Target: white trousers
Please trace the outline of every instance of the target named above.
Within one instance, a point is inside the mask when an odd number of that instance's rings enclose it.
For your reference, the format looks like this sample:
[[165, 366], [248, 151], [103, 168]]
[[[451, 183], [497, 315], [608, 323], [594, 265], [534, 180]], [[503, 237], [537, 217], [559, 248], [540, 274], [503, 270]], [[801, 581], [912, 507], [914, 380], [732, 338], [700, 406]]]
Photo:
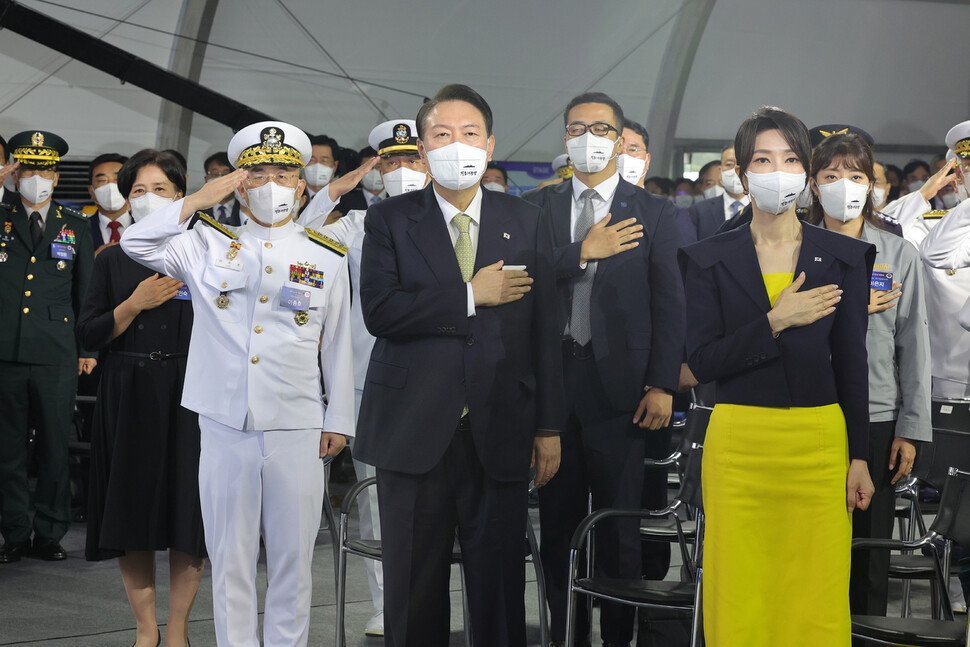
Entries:
[[[358, 509], [360, 521], [360, 531], [361, 539], [368, 540], [381, 540], [381, 535], [377, 491], [377, 487], [370, 487], [365, 490], [358, 499]], [[364, 558], [372, 600], [376, 612], [383, 612], [383, 567], [381, 562]], [[354, 458], [353, 462], [356, 475], [358, 480], [376, 476], [376, 468]], [[359, 413], [362, 391], [358, 389], [354, 391], [356, 396], [356, 413], [359, 419]], [[349, 439], [351, 451], [353, 451], [353, 438]]]
[[320, 524], [324, 491], [324, 470], [319, 455], [320, 430], [241, 431], [200, 416], [201, 442], [199, 484], [206, 543], [211, 564], [215, 631], [219, 647], [259, 647], [256, 581], [260, 534], [266, 550], [268, 584], [265, 599], [263, 641], [265, 647], [306, 647], [308, 639], [311, 592], [311, 566], [314, 544]]

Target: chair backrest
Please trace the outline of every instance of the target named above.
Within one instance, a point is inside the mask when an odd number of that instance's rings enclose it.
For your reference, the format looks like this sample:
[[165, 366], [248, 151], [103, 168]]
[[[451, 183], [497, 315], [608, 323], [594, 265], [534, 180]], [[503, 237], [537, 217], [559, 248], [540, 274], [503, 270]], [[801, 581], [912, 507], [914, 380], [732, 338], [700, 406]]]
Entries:
[[970, 472], [962, 471], [951, 467], [944, 482], [943, 491], [937, 515], [931, 526], [931, 530], [935, 531], [946, 538], [956, 542], [962, 546], [970, 546]]
[[690, 449], [687, 456], [680, 488], [677, 499], [697, 510], [703, 510], [701, 473], [703, 449], [702, 445], [695, 443]]
[[686, 418], [686, 423], [682, 434], [678, 449], [683, 455], [688, 455], [694, 445], [703, 445], [705, 438], [712, 411], [712, 408], [693, 403], [687, 413]]
[[950, 467], [955, 467], [964, 471], [970, 471], [970, 403], [959, 401], [950, 402], [944, 401], [934, 401], [932, 407], [933, 442], [921, 444], [914, 472], [918, 477], [938, 489], [942, 489]]

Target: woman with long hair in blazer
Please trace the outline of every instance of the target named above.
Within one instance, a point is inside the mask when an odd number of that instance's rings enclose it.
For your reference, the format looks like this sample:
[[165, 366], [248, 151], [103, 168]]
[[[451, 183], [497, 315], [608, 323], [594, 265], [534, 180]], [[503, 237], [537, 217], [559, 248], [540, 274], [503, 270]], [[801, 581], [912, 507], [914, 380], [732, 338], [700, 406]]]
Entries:
[[872, 245], [799, 222], [795, 213], [795, 199], [804, 188], [811, 157], [808, 131], [800, 120], [782, 109], [765, 107], [743, 122], [734, 140], [740, 176], [752, 200], [752, 222], [680, 250], [687, 300], [687, 363], [700, 382], [716, 382], [716, 403], [706, 438], [703, 471], [706, 518], [704, 588], [705, 635], [708, 647], [803, 645], [850, 646], [849, 584], [852, 510], [867, 507], [874, 489], [868, 471], [868, 372], [865, 346], [870, 277], [875, 251]]

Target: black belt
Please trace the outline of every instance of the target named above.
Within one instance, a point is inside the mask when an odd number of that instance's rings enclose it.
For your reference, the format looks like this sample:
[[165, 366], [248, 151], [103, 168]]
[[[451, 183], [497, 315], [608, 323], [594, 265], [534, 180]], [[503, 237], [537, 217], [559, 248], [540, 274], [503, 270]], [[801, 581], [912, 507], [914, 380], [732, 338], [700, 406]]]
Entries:
[[562, 341], [563, 353], [576, 359], [588, 359], [593, 357], [593, 350], [591, 341], [583, 345], [579, 344], [576, 340], [570, 337], [565, 337]]
[[187, 353], [168, 353], [161, 351], [153, 351], [149, 353], [142, 353], [122, 351], [112, 351], [110, 354], [141, 359], [148, 359], [154, 361], [162, 361], [171, 359], [187, 357]]

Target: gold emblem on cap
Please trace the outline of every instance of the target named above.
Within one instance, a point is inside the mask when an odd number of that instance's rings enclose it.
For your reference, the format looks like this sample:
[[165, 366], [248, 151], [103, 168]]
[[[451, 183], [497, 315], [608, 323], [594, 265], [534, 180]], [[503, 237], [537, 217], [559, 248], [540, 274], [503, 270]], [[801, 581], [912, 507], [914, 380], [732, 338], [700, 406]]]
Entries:
[[274, 153], [280, 150], [282, 147], [284, 136], [282, 131], [274, 127], [271, 127], [263, 130], [261, 134], [262, 138], [262, 151], [269, 153]]
[[841, 130], [837, 131], [828, 132], [820, 129], [819, 131], [823, 136], [828, 137], [832, 135], [844, 134], [848, 134], [850, 128], [846, 127]]
[[401, 123], [395, 126], [394, 131], [394, 139], [399, 144], [403, 144], [408, 143], [410, 136], [410, 130], [407, 124]]
[[284, 142], [285, 136], [283, 128], [270, 126], [261, 130], [259, 143], [252, 145], [241, 152], [237, 161], [237, 168], [244, 168], [265, 164], [274, 165], [295, 166], [304, 167], [303, 160], [298, 150]]
[[970, 138], [966, 138], [959, 141], [954, 145], [953, 150], [955, 154], [961, 157], [970, 157]]
[[31, 141], [34, 146], [44, 146], [44, 135], [39, 132], [35, 132], [32, 136]]

